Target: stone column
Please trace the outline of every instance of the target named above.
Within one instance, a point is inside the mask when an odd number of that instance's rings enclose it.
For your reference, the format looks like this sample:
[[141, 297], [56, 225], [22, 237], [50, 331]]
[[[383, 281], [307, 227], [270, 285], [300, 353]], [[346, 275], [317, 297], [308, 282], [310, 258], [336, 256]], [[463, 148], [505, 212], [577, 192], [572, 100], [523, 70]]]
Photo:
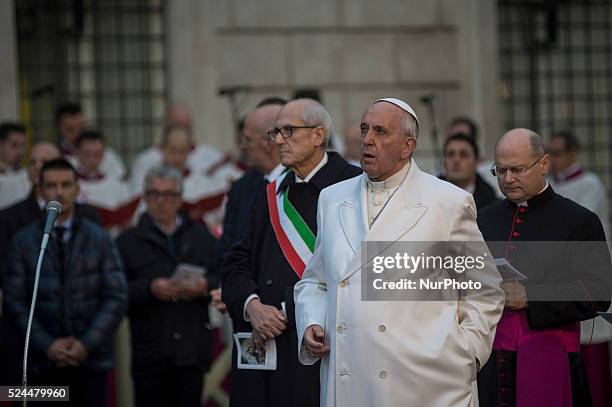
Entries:
[[217, 112], [224, 101], [217, 97], [217, 66], [215, 49], [216, 37], [215, 28], [217, 24], [215, 20], [218, 14], [219, 3], [214, 0], [183, 0], [167, 2], [166, 27], [167, 39], [167, 55], [168, 85], [170, 102], [178, 102], [183, 104], [192, 112], [194, 123], [194, 133], [199, 141], [214, 145], [224, 150], [232, 146], [233, 139], [218, 132], [218, 117]]
[[3, 78], [0, 82], [0, 120], [19, 120], [19, 92], [18, 69], [18, 61], [16, 41], [16, 34], [15, 11], [13, 0], [0, 1], [0, 62], [0, 78]]

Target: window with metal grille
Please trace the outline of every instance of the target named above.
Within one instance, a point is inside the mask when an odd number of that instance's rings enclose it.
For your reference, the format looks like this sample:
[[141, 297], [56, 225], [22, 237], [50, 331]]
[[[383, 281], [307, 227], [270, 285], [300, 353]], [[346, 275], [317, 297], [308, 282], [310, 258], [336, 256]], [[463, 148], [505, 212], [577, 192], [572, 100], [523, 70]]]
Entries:
[[77, 101], [81, 103], [89, 126], [102, 131], [109, 145], [113, 146], [129, 163], [137, 152], [151, 145], [160, 132], [167, 98], [165, 51], [164, 0], [73, 0], [69, 1], [23, 0], [16, 3], [19, 62], [24, 118], [32, 128], [33, 139], [55, 141], [54, 111], [63, 101]]
[[610, 202], [610, 187], [612, 172], [612, 89], [612, 2], [604, 0], [524, 1], [501, 0], [498, 4], [502, 104], [504, 111], [504, 128], [523, 127], [531, 128], [546, 138], [552, 131], [567, 129], [574, 131], [582, 144], [581, 163], [599, 176], [607, 187]]

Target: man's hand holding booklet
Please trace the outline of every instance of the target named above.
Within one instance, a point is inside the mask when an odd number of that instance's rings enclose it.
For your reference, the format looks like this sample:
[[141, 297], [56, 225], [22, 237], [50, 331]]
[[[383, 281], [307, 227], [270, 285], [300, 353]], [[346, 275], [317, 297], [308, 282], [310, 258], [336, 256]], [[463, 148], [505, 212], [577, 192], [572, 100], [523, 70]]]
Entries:
[[181, 299], [190, 300], [203, 296], [208, 290], [207, 282], [205, 278], [207, 271], [204, 267], [186, 263], [180, 263], [173, 274], [170, 279], [177, 284], [181, 292]]

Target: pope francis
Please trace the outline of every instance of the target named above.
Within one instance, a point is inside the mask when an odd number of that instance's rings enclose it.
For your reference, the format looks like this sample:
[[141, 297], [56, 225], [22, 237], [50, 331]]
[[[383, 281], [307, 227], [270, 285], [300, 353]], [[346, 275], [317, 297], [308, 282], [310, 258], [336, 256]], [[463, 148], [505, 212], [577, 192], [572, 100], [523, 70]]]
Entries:
[[386, 98], [373, 102], [363, 114], [360, 126], [363, 140], [361, 164], [365, 174], [328, 187], [320, 193], [317, 216], [318, 232], [314, 253], [301, 280], [295, 286], [295, 302], [298, 337], [298, 355], [301, 363], [309, 365], [321, 358], [321, 406], [416, 406], [421, 407], [478, 406], [476, 372], [487, 360], [490, 354], [496, 326], [503, 310], [504, 296], [499, 286], [501, 279], [491, 262], [477, 275], [482, 289], [465, 291], [456, 301], [362, 301], [361, 245], [363, 241], [421, 242], [484, 241], [477, 226], [475, 203], [470, 194], [419, 169], [412, 157], [417, 145], [419, 122], [414, 110], [400, 99]]

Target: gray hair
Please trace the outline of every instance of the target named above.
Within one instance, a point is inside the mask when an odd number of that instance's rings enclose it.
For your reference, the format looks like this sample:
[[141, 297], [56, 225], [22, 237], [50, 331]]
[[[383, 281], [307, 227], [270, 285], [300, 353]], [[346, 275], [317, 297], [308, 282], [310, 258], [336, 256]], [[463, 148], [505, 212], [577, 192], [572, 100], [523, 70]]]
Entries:
[[324, 128], [325, 132], [324, 147], [327, 145], [329, 137], [332, 131], [332, 120], [329, 113], [321, 103], [312, 99], [305, 98], [301, 98], [294, 101], [304, 104], [304, 109], [302, 118], [306, 126], [320, 126]]
[[165, 165], [160, 165], [152, 168], [146, 173], [144, 180], [144, 185], [145, 191], [150, 187], [153, 180], [158, 179], [170, 180], [175, 181], [179, 188], [179, 192], [183, 193], [183, 177], [180, 171], [173, 166]]
[[532, 151], [533, 157], [539, 157], [543, 155], [546, 151], [546, 147], [543, 138], [534, 131], [528, 130], [529, 141]]
[[415, 118], [410, 114], [406, 112], [406, 116], [404, 120], [403, 127], [404, 125], [404, 134], [408, 137], [413, 137], [418, 140], [419, 128], [419, 127]]

